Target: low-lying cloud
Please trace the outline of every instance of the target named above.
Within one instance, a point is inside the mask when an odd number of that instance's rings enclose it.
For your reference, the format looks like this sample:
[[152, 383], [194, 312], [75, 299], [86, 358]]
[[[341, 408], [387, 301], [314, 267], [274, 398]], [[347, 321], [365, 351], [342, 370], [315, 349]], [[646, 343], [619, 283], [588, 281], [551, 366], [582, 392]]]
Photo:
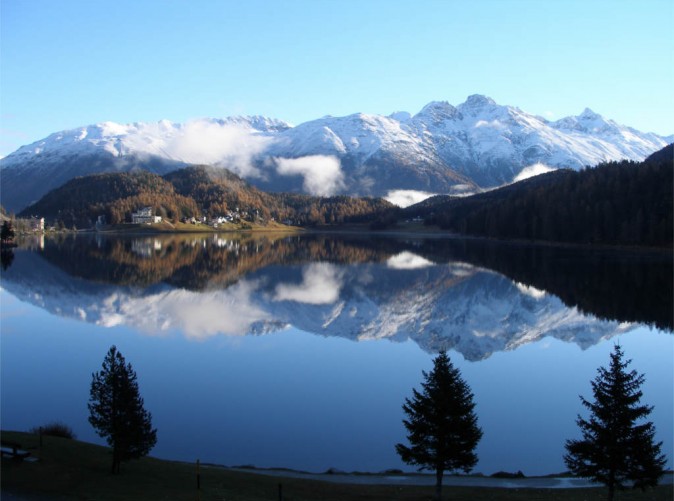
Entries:
[[167, 139], [163, 149], [168, 156], [188, 163], [216, 165], [225, 167], [243, 177], [261, 177], [261, 172], [254, 166], [254, 159], [263, 152], [274, 139], [245, 127], [233, 124], [224, 124], [202, 120], [194, 120], [186, 123], [171, 137]]
[[242, 280], [230, 288], [202, 294], [180, 289], [161, 292], [139, 299], [133, 296], [114, 295], [102, 302], [98, 324], [108, 327], [122, 324], [129, 325], [149, 334], [158, 334], [176, 329], [182, 331], [187, 338], [197, 340], [204, 339], [220, 334], [231, 336], [240, 336], [248, 334], [256, 324], [270, 319], [269, 314], [253, 301], [253, 295], [258, 286], [257, 282]]
[[404, 208], [415, 204], [436, 195], [435, 193], [413, 190], [390, 190], [384, 198], [388, 201], [400, 207]]
[[342, 286], [342, 275], [338, 268], [331, 264], [327, 263], [315, 263], [307, 266], [303, 272], [303, 281], [299, 284], [279, 284], [276, 288], [274, 298], [275, 301], [293, 301], [307, 304], [318, 305], [335, 303], [339, 298], [340, 291]]
[[312, 195], [325, 196], [333, 195], [344, 188], [344, 178], [339, 159], [335, 156], [313, 155], [296, 158], [275, 158], [276, 168], [279, 175], [300, 175], [304, 178], [303, 189]]
[[434, 263], [428, 260], [423, 257], [407, 251], [402, 252], [389, 258], [386, 263], [387, 267], [398, 270], [411, 270], [424, 268], [435, 265]]
[[516, 182], [520, 181], [539, 175], [557, 170], [557, 169], [546, 165], [541, 163], [537, 163], [526, 167], [515, 177], [513, 181]]

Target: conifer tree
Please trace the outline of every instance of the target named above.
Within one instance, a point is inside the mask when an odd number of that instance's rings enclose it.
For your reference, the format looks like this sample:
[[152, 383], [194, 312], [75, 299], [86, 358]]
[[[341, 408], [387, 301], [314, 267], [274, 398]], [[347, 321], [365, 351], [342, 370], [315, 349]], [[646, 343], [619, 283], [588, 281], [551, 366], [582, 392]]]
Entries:
[[444, 471], [452, 472], [459, 470], [469, 472], [478, 460], [474, 450], [482, 436], [482, 431], [478, 426], [474, 408], [473, 395], [469, 387], [462, 378], [458, 369], [454, 367], [446, 353], [442, 351], [434, 360], [434, 367], [430, 373], [422, 372], [425, 380], [422, 384], [422, 392], [413, 389], [413, 399], [406, 398], [403, 409], [408, 418], [402, 421], [408, 431], [407, 438], [411, 446], [397, 444], [396, 449], [402, 460], [408, 464], [416, 465], [423, 469], [434, 470], [436, 474], [436, 499], [441, 500], [442, 480]]
[[10, 241], [15, 237], [15, 233], [12, 222], [8, 220], [5, 220], [2, 225], [0, 229], [0, 239], [4, 242]]
[[119, 474], [122, 461], [147, 455], [156, 443], [156, 429], [152, 429], [151, 414], [144, 409], [144, 402], [139, 392], [136, 374], [131, 365], [127, 364], [123, 356], [113, 344], [103, 362], [101, 371], [93, 373], [88, 406], [90, 413], [89, 422], [96, 430], [99, 436], [104, 437], [113, 450], [112, 473]]
[[656, 485], [666, 462], [665, 456], [660, 453], [662, 442], [654, 443], [655, 429], [653, 423], [643, 421], [651, 412], [653, 407], [639, 403], [643, 393], [640, 389], [645, 379], [634, 370], [628, 372], [627, 367], [632, 360], [623, 361], [623, 349], [617, 344], [612, 354], [609, 368], [599, 367], [597, 376], [591, 383], [595, 402], [590, 402], [581, 396], [582, 403], [591, 413], [589, 419], [584, 419], [579, 415], [576, 421], [584, 437], [580, 440], [567, 440], [564, 460], [571, 473], [606, 485], [608, 489], [608, 501], [612, 500], [616, 489], [622, 490], [629, 486], [644, 488]]

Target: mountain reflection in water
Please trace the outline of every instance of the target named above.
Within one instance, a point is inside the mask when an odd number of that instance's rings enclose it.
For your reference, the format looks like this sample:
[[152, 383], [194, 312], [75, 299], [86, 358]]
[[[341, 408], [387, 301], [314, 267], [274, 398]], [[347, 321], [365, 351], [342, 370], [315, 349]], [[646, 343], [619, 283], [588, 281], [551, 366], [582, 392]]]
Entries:
[[15, 296], [56, 314], [106, 326], [124, 324], [149, 334], [179, 330], [189, 338], [202, 338], [219, 334], [232, 335], [270, 333], [291, 325], [307, 332], [356, 340], [385, 338], [397, 341], [412, 339], [426, 351], [454, 349], [470, 360], [482, 360], [497, 351], [508, 350], [548, 335], [586, 347], [642, 324], [672, 331], [672, 258], [668, 253], [583, 250], [444, 238], [428, 239], [382, 237], [376, 238], [357, 235], [247, 236], [221, 235], [120, 238], [98, 235], [43, 239], [39, 244], [26, 242], [15, 251], [15, 258], [2, 276], [2, 287]]

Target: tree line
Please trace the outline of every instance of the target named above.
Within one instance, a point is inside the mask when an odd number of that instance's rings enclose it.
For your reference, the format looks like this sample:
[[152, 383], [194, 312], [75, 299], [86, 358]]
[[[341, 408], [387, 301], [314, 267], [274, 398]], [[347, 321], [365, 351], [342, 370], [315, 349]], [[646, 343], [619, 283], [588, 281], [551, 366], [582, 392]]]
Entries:
[[484, 236], [506, 239], [516, 239], [615, 245], [673, 246], [673, 194], [674, 188], [672, 150], [671, 145], [642, 162], [625, 161], [604, 163], [592, 168], [586, 168], [579, 172], [565, 170], [546, 174], [503, 188], [464, 199], [440, 200], [438, 204], [422, 206], [418, 209], [425, 217], [426, 224], [467, 235]]
[[[607, 488], [609, 501], [613, 500], [616, 489], [655, 487], [664, 472], [666, 458], [661, 452], [662, 442], [656, 443], [654, 423], [645, 420], [654, 408], [641, 403], [644, 375], [628, 369], [631, 360], [624, 360], [624, 353], [620, 345], [615, 345], [608, 368], [601, 367], [591, 384], [594, 399], [590, 401], [581, 396], [581, 401], [590, 413], [588, 419], [578, 415], [576, 422], [583, 438], [566, 440], [564, 461], [572, 474], [604, 484]], [[424, 370], [421, 391], [413, 389], [412, 398], [406, 398], [402, 408], [407, 418], [403, 420], [409, 445], [400, 443], [394, 447], [405, 463], [436, 472], [436, 499], [441, 500], [443, 472], [471, 471], [478, 460], [475, 450], [484, 433], [478, 425], [473, 392], [444, 350], [433, 360], [433, 369], [427, 374]], [[152, 427], [152, 416], [145, 408], [138, 386], [136, 372], [113, 345], [105, 356], [101, 370], [92, 374], [89, 404], [89, 422], [113, 449], [111, 472], [117, 474], [123, 461], [147, 455], [156, 443], [157, 430]]]

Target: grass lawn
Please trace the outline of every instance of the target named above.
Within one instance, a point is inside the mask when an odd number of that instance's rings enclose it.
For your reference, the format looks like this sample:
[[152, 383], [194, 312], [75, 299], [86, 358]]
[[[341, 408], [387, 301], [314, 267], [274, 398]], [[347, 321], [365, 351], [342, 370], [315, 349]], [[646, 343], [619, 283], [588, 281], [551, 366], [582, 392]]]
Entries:
[[[279, 483], [282, 483], [283, 501], [321, 500], [326, 501], [374, 500], [403, 501], [431, 500], [435, 489], [431, 486], [395, 486], [338, 484], [300, 479], [274, 477], [213, 467], [200, 467], [201, 490], [197, 490], [196, 465], [148, 458], [123, 463], [120, 475], [110, 475], [111, 454], [107, 448], [67, 439], [44, 436], [42, 449], [35, 434], [2, 431], [2, 439], [17, 442], [40, 460], [36, 462], [19, 462], [2, 458], [1, 491], [33, 495], [35, 499], [82, 500], [149, 500], [248, 501], [279, 500]], [[604, 489], [504, 489], [469, 487], [443, 487], [444, 499], [497, 500], [569, 500], [604, 500], [606, 493]], [[619, 492], [617, 500], [653, 500], [672, 501], [674, 489], [669, 485], [644, 493], [640, 491]]]

